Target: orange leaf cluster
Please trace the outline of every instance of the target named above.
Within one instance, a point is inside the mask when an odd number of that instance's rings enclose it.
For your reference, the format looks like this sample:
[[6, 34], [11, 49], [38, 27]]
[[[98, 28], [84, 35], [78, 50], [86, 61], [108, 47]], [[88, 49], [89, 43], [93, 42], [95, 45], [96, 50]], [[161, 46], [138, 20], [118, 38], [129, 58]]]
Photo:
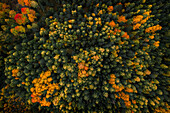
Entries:
[[17, 32], [21, 32], [25, 33], [25, 28], [22, 26], [16, 26], [15, 29]]
[[113, 74], [111, 74], [110, 77], [109, 83], [113, 85], [111, 86], [116, 90], [114, 91], [119, 92], [123, 90], [124, 88], [123, 84], [122, 86], [119, 86], [115, 84], [115, 80], [116, 76]]
[[[28, 15], [28, 20], [29, 18], [30, 22], [34, 22], [35, 17], [36, 19], [35, 11], [26, 7], [22, 8], [21, 9], [22, 14], [16, 14], [14, 18], [18, 24], [24, 24], [26, 19], [27, 19], [27, 17], [23, 15], [26, 14]], [[24, 2], [26, 6], [30, 6], [30, 0], [18, 0], [18, 3], [22, 5], [23, 6], [24, 6]]]
[[116, 78], [115, 74], [111, 74], [110, 77], [109, 83], [111, 84], [115, 84], [115, 78]]
[[96, 23], [98, 26], [98, 24], [102, 25], [102, 22], [100, 16], [99, 18], [95, 18]]
[[115, 80], [116, 76], [113, 74], [111, 74], [110, 77], [109, 83], [113, 85], [114, 83], [115, 85]]
[[35, 12], [35, 11], [31, 9], [27, 8], [21, 8], [21, 10], [23, 14], [27, 14], [28, 16], [28, 20], [29, 18], [30, 22], [34, 22], [35, 17], [36, 19]]
[[113, 6], [110, 6], [106, 9], [110, 12], [113, 11]]
[[121, 30], [116, 28], [115, 29], [114, 31], [117, 32], [119, 32], [120, 34]]
[[32, 94], [31, 97], [33, 98], [31, 100], [33, 103], [40, 102], [40, 100], [41, 98], [37, 96]]
[[147, 75], [150, 75], [151, 74], [151, 70], [150, 72], [147, 68], [147, 71], [146, 69], [144, 73]]
[[136, 23], [138, 24], [133, 25], [133, 30], [139, 29], [141, 25], [142, 24]]
[[142, 22], [139, 23], [143, 24], [151, 17], [149, 16], [144, 19], [140, 21]]
[[46, 101], [46, 98], [44, 96], [42, 101], [40, 101], [41, 106], [48, 106], [48, 108], [51, 104], [51, 102]]
[[116, 35], [117, 31], [119, 33], [122, 31], [119, 29], [115, 28], [114, 31], [110, 30], [110, 34], [111, 33], [114, 35]]
[[[143, 13], [143, 15], [137, 15], [137, 16], [133, 17], [133, 23], [136, 24], [136, 25], [133, 26], [133, 28], [135, 30], [135, 29], [139, 29], [140, 26], [141, 26], [141, 24], [144, 24], [150, 18], [150, 11]], [[145, 19], [143, 19], [143, 15], [147, 15], [147, 17]], [[140, 22], [139, 24], [138, 22]], [[137, 22], [138, 24], [136, 24]]]
[[135, 24], [139, 22], [143, 19], [143, 16], [142, 15], [138, 15], [133, 18], [133, 23], [135, 23]]
[[117, 21], [120, 23], [121, 22], [127, 22], [126, 18], [124, 18], [126, 17], [122, 15], [120, 16], [119, 16]]
[[72, 19], [67, 21], [70, 23], [72, 23], [76, 20]]
[[82, 77], [89, 76], [89, 73], [88, 75], [87, 70], [90, 68], [86, 66], [85, 67], [85, 63], [78, 63], [79, 73], [78, 72], [78, 77]]
[[36, 16], [32, 14], [28, 14], [28, 20], [29, 18], [30, 22], [34, 22], [34, 20], [36, 17]]
[[158, 30], [161, 30], [163, 28], [159, 25], [155, 25], [157, 26], [153, 26], [145, 29], [145, 32], [148, 33], [152, 32], [153, 33]]
[[18, 75], [16, 74], [20, 71], [17, 69], [13, 69], [12, 72], [12, 76], [15, 77]]
[[126, 88], [125, 90], [126, 92], [133, 93], [133, 89], [131, 88]]
[[159, 41], [155, 41], [153, 45], [157, 47], [159, 47], [159, 43], [161, 43]]
[[98, 14], [98, 15], [103, 14], [103, 10], [100, 10]]
[[120, 3], [117, 3], [117, 5], [122, 5], [121, 1]]
[[140, 78], [138, 77], [134, 78], [135, 81], [140, 82]]
[[[59, 90], [60, 89], [58, 83], [55, 83], [51, 84], [50, 82], [52, 81], [52, 77], [48, 77], [52, 74], [51, 73], [50, 71], [45, 71], [47, 72], [43, 72], [40, 74], [40, 78], [37, 79], [36, 77], [32, 82], [34, 84], [34, 88], [33, 86], [30, 90], [32, 93], [31, 97], [33, 98], [31, 100], [33, 103], [38, 102], [42, 105], [40, 106], [50, 106], [51, 104], [51, 102], [47, 102], [46, 99], [47, 98], [51, 97], [51, 93], [52, 95], [55, 89]], [[41, 100], [40, 96], [41, 96], [43, 91], [44, 91], [47, 90], [46, 98], [45, 96], [41, 102], [40, 98]]]
[[94, 56], [91, 58], [97, 61], [99, 60], [99, 56], [97, 55], [95, 56]]
[[114, 27], [116, 26], [115, 22], [112, 20], [109, 24], [109, 26]]
[[125, 92], [119, 92], [118, 95], [119, 95], [118, 97], [115, 93], [115, 97], [120, 99], [124, 100], [124, 102], [126, 106], [126, 107], [130, 107], [131, 105], [131, 101], [129, 99], [130, 96], [129, 95], [124, 93]]
[[[131, 88], [127, 88], [126, 86], [126, 89], [123, 85], [121, 86], [116, 85], [115, 82], [116, 77], [115, 74], [111, 74], [110, 77], [109, 84], [112, 84], [112, 87], [116, 90], [114, 91], [119, 93], [117, 94], [119, 95], [115, 94], [115, 98], [121, 99], [125, 101], [124, 102], [126, 106], [126, 107], [130, 107], [131, 105], [130, 96], [129, 95], [124, 93], [123, 90], [126, 92], [131, 93], [136, 92], [134, 93], [138, 93]], [[134, 100], [131, 101], [133, 102], [131, 103], [136, 104], [136, 101]]]
[[99, 7], [99, 3], [95, 5], [97, 6], [95, 7]]
[[121, 36], [124, 37], [127, 39], [129, 39], [130, 36], [126, 33], [128, 32], [126, 32]]
[[26, 5], [27, 6], [31, 6], [30, 2], [32, 1], [29, 0], [18, 0], [18, 3], [23, 6]]
[[152, 10], [148, 11], [147, 11], [142, 14], [144, 15], [150, 15], [151, 11]]
[[165, 102], [165, 104], [167, 108], [168, 109], [165, 109], [161, 107], [156, 108], [154, 111], [154, 113], [170, 113], [170, 107], [167, 102], [166, 104]]
[[18, 0], [18, 3], [23, 6], [24, 6], [24, 0]]
[[31, 6], [30, 2], [32, 1], [29, 0], [24, 0], [25, 5], [27, 6]]
[[154, 39], [154, 35], [152, 35], [148, 37], [151, 39]]
[[114, 84], [112, 86], [115, 90], [115, 92], [121, 92], [124, 88], [123, 84], [122, 86], [121, 86]]

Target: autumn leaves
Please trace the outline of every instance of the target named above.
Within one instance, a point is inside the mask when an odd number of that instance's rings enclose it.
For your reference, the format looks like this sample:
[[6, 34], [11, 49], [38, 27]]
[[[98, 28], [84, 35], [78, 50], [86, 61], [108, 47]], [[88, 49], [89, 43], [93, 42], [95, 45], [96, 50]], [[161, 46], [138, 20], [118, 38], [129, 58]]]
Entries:
[[[25, 27], [21, 25], [24, 25], [30, 22], [33, 23], [36, 18], [36, 13], [33, 9], [27, 8], [30, 7], [31, 5], [31, 1], [29, 0], [18, 0], [18, 3], [23, 6], [29, 6], [27, 7], [25, 7], [21, 8], [21, 13], [17, 13], [16, 15], [16, 12], [13, 10], [11, 10], [9, 14], [11, 14], [11, 18], [12, 16], [18, 25], [19, 23], [19, 26], [15, 26], [15, 28], [13, 28], [10, 30], [15, 36], [19, 34], [17, 33], [25, 33], [26, 31]], [[15, 17], [14, 15], [15, 14]]]

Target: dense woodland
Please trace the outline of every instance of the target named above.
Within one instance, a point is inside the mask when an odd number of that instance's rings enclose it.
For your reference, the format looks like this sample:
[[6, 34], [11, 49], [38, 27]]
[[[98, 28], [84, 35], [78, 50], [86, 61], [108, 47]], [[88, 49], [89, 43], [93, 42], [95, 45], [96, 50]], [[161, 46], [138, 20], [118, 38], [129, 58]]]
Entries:
[[71, 113], [75, 112], [82, 113], [162, 113], [170, 113], [169, 107], [170, 100], [169, 96], [170, 88], [170, 57], [170, 32], [169, 27], [170, 13], [169, 15], [170, 3], [166, 0], [0, 0], [0, 79], [1, 83], [0, 88], [0, 103], [1, 113], [39, 113]]

